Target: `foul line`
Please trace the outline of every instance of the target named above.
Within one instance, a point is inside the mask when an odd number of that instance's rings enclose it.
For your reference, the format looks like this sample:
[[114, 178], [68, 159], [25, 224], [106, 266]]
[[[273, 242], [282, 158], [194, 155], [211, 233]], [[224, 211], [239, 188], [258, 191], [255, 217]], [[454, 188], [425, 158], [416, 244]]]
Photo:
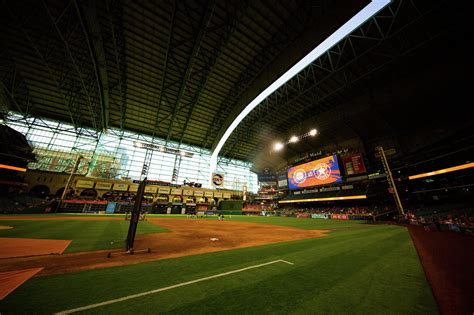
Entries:
[[218, 278], [252, 269], [258, 268], [269, 265], [277, 263], [283, 263], [291, 265], [294, 265], [294, 263], [283, 260], [280, 259], [265, 263], [227, 272], [186, 282], [181, 283], [174, 285], [145, 292], [127, 296], [120, 298], [107, 301], [82, 307], [77, 308], [54, 313], [58, 315], [69, 314], [90, 309], [108, 305], [140, 297], [153, 294], [160, 292], [165, 291], [179, 287], [188, 285], [212, 279]]

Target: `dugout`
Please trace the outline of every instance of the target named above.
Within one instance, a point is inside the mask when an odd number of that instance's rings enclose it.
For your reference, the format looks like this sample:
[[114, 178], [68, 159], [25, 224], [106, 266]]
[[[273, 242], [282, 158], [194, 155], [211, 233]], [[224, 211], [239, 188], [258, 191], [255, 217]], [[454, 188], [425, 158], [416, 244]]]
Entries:
[[196, 210], [197, 206], [195, 197], [188, 196], [185, 201], [185, 213], [188, 214], [196, 214]]
[[169, 199], [168, 195], [162, 194], [160, 195], [159, 195], [153, 205], [153, 208], [152, 213], [161, 214], [166, 214], [169, 206]]
[[174, 196], [172, 200], [171, 207], [169, 212], [167, 211], [168, 214], [183, 214], [183, 208], [185, 211], [185, 205], [182, 200], [182, 197], [180, 196]]

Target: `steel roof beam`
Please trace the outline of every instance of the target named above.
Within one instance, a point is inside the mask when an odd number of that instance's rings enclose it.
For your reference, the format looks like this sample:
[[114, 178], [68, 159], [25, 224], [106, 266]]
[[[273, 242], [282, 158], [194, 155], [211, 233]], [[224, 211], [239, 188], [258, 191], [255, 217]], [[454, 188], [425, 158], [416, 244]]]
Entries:
[[163, 73], [161, 79], [158, 102], [156, 112], [156, 117], [152, 134], [153, 139], [158, 127], [158, 121], [161, 105], [163, 101], [164, 89], [165, 82], [168, 69], [170, 51], [171, 49], [171, 42], [173, 34], [173, 30], [175, 25], [175, 19], [177, 8], [177, 0], [173, 0], [173, 9], [169, 27], [167, 47], [165, 55], [163, 59]]
[[109, 112], [109, 87], [107, 71], [107, 62], [105, 58], [105, 54], [97, 11], [94, 5], [95, 1], [90, 1], [85, 7], [84, 13], [77, 0], [73, 0], [74, 4], [87, 44], [91, 60], [94, 70], [96, 82], [98, 89], [98, 94], [101, 106], [101, 112], [102, 130], [108, 130]]
[[[170, 139], [171, 132], [175, 122], [177, 112], [179, 108], [180, 101], [186, 90], [186, 85], [191, 75], [193, 68], [195, 59], [199, 53], [201, 42], [206, 33], [206, 30], [212, 18], [213, 13], [215, 4], [215, 0], [209, 0], [205, 9], [205, 13], [201, 18], [199, 30], [194, 38], [193, 43], [193, 48], [191, 53], [187, 61], [185, 69], [186, 69], [183, 79], [183, 82], [180, 87], [176, 102], [174, 106], [173, 113], [168, 129], [167, 134], [166, 143], [168, 143]], [[192, 105], [195, 106], [195, 104]]]
[[199, 88], [193, 99], [190, 103], [191, 107], [186, 116], [187, 116], [181, 135], [179, 142], [180, 145], [183, 141], [183, 140], [188, 129], [190, 120], [199, 101], [206, 85], [207, 85], [210, 75], [222, 54], [236, 28], [236, 22], [239, 18], [238, 14], [244, 10], [247, 5], [247, 1], [242, 1], [240, 6], [236, 11], [236, 16], [231, 17], [227, 27], [224, 27], [224, 34], [221, 38], [217, 51], [211, 53], [209, 59], [210, 59], [207, 66], [204, 71], [203, 75], [204, 79], [200, 81], [202, 82]]
[[[99, 130], [99, 126], [94, 108], [95, 107], [93, 103], [92, 97], [88, 88], [85, 81], [84, 75], [80, 69], [73, 55], [71, 50], [70, 45], [62, 33], [58, 26], [59, 20], [55, 20], [45, 1], [43, 0], [42, 3], [46, 11], [51, 23], [56, 31], [59, 37], [63, 43], [67, 53], [73, 65], [74, 69], [78, 75], [82, 88], [86, 97], [87, 102], [91, 118], [92, 125], [94, 129]], [[87, 83], [92, 84], [91, 81]], [[67, 7], [65, 11], [69, 9], [67, 9]]]

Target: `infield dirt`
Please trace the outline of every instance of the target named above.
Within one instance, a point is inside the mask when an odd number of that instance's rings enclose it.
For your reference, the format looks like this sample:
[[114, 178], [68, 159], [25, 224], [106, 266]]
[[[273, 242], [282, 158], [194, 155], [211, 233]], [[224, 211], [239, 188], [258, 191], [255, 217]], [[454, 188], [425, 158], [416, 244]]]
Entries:
[[[34, 257], [4, 259], [0, 260], [0, 271], [8, 271], [26, 268], [45, 267], [39, 275], [51, 275], [90, 269], [102, 268], [139, 263], [161, 259], [185, 256], [248, 247], [324, 236], [330, 231], [322, 230], [305, 230], [272, 225], [242, 222], [199, 219], [150, 218], [147, 221], [165, 228], [171, 232], [137, 235], [135, 242], [135, 250], [151, 248], [152, 253], [139, 253], [132, 255], [120, 254], [123, 250], [109, 250]], [[46, 220], [123, 220], [123, 218], [91, 217], [65, 217], [50, 217]], [[21, 220], [44, 220], [47, 218], [27, 217], [21, 217]], [[112, 252], [112, 258], [107, 258], [108, 252]], [[2, 220], [8, 220], [8, 217], [2, 217]], [[18, 216], [10, 219], [19, 220]]]

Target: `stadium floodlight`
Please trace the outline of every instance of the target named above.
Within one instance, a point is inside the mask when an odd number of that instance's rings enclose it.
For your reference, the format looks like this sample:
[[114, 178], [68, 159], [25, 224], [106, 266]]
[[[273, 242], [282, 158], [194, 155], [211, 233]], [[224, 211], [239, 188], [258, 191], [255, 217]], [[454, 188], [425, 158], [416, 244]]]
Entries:
[[299, 138], [296, 136], [292, 136], [289, 140], [290, 143], [294, 143], [298, 142]]
[[312, 129], [311, 131], [310, 129], [309, 135], [311, 136], [315, 136], [317, 134], [317, 130], [316, 129]]
[[315, 60], [325, 53], [339, 42], [389, 4], [392, 0], [373, 0], [366, 6], [321, 43], [265, 89], [246, 106], [242, 112], [238, 115], [227, 129], [219, 141], [210, 158], [210, 166], [211, 172], [217, 168], [217, 161], [218, 155], [227, 140], [243, 119], [257, 106], [267, 97]]
[[274, 144], [274, 149], [275, 151], [279, 151], [284, 147], [283, 143], [279, 142]]

